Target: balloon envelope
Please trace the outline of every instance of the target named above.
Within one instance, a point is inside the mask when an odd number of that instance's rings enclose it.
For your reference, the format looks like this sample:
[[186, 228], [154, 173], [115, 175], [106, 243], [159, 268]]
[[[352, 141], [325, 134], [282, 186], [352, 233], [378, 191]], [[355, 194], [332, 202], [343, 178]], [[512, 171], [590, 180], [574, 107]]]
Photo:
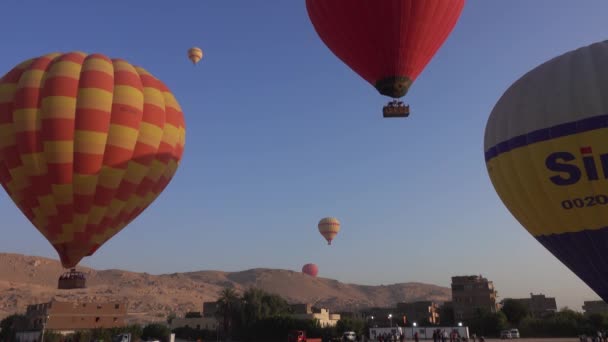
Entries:
[[306, 264], [302, 267], [302, 273], [312, 276], [312, 277], [316, 277], [318, 273], [318, 266], [314, 264], [310, 263]]
[[188, 50], [188, 57], [191, 61], [193, 64], [197, 64], [203, 57], [203, 50], [197, 47], [193, 47]]
[[72, 268], [85, 256], [90, 255], [133, 220], [152, 203], [168, 184], [178, 168], [185, 144], [185, 127], [184, 116], [176, 99], [164, 84], [144, 69], [120, 59], [111, 59], [103, 55], [71, 52], [66, 54], [53, 53], [25, 61], [14, 68], [0, 79], [0, 183], [22, 212], [56, 249], [65, 268]]
[[328, 48], [341, 60], [364, 79], [375, 87], [381, 94], [395, 98], [404, 96], [413, 82], [427, 65], [450, 34], [459, 19], [465, 0], [306, 0], [306, 5], [309, 17], [317, 33]]
[[340, 221], [336, 218], [331, 217], [327, 217], [320, 220], [318, 224], [318, 229], [320, 233], [327, 241], [330, 246], [332, 241], [336, 237], [340, 230], [341, 226]]
[[548, 61], [530, 71], [509, 87], [494, 107], [488, 120], [485, 132], [485, 158], [490, 179], [500, 198], [517, 220], [545, 247], [606, 301], [608, 301], [608, 221], [608, 118], [608, 40], [569, 52]]

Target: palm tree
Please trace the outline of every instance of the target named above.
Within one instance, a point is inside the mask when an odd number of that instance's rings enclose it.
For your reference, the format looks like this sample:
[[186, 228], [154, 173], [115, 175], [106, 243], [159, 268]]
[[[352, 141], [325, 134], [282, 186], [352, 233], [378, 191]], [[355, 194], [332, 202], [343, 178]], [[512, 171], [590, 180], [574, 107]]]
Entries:
[[240, 299], [236, 292], [233, 288], [225, 288], [220, 294], [220, 296], [217, 301], [217, 312], [218, 320], [221, 320], [223, 322], [223, 326], [224, 332], [228, 334], [230, 330], [232, 321], [235, 313], [240, 301]]

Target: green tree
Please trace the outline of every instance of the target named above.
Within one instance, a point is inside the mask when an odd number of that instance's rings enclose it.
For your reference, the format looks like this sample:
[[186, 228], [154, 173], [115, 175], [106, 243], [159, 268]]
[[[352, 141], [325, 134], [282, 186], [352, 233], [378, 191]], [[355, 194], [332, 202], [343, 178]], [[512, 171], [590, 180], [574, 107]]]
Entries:
[[520, 301], [515, 300], [511, 299], [506, 299], [503, 304], [502, 311], [507, 318], [508, 322], [513, 324], [517, 326], [523, 319], [529, 315], [529, 311], [526, 305]]
[[240, 299], [236, 292], [233, 288], [225, 288], [221, 293], [217, 301], [217, 312], [216, 314], [218, 319], [221, 323], [223, 328], [223, 332], [229, 336], [230, 336], [232, 326], [235, 321], [240, 313]]
[[171, 333], [168, 327], [162, 324], [153, 323], [145, 326], [143, 329], [142, 337], [145, 339], [156, 339], [160, 340], [164, 342], [168, 342]]
[[336, 329], [338, 334], [342, 334], [346, 331], [354, 331], [358, 336], [364, 334], [365, 330], [366, 322], [362, 320], [358, 319], [348, 318], [343, 318], [338, 321], [336, 325]]
[[27, 323], [27, 318], [23, 315], [13, 314], [0, 321], [0, 341], [14, 341], [16, 337], [16, 332], [22, 330], [26, 327]]
[[175, 313], [173, 312], [171, 312], [167, 317], [167, 323], [170, 324], [171, 324], [173, 320], [177, 317]]
[[508, 326], [508, 322], [506, 317], [504, 313], [500, 311], [495, 313], [490, 312], [487, 310], [483, 310], [479, 309], [476, 313], [474, 318], [470, 319], [465, 322], [469, 327], [469, 331], [480, 336], [499, 336], [500, 331], [506, 329]]

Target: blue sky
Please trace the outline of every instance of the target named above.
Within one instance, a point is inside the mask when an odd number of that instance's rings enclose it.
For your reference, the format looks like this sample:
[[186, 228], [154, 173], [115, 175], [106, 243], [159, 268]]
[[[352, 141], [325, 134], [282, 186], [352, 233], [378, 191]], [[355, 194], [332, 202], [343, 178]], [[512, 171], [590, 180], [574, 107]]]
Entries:
[[[483, 135], [487, 117], [504, 90], [522, 74], [549, 58], [608, 37], [605, 21], [608, 2], [601, 0], [581, 2], [554, 0], [468, 1], [454, 32], [414, 84], [407, 96], [413, 114], [405, 120], [383, 120], [379, 109], [388, 100], [338, 60], [319, 39], [309, 21], [303, 0], [164, 1], [92, 2], [6, 2], [0, 8], [5, 15], [0, 25], [5, 35], [0, 62], [1, 74], [25, 59], [50, 52], [77, 50], [122, 58], [148, 69], [174, 92], [186, 115], [187, 139], [182, 165], [169, 187], [145, 213], [81, 264], [103, 269], [114, 268], [153, 273], [214, 269], [232, 271], [261, 267], [299, 270], [304, 263], [313, 262], [320, 266], [320, 276], [361, 284], [386, 284], [411, 280], [449, 286], [451, 275], [482, 274], [493, 279], [501, 297], [527, 296], [532, 292], [556, 296], [559, 307], [567, 305], [579, 310], [583, 301], [599, 297], [529, 235], [508, 212], [496, 194], [487, 175], [483, 155]], [[0, 251], [57, 258], [55, 251], [2, 192], [0, 196], [1, 233]], [[336, 216], [342, 221], [342, 231], [330, 248], [317, 232], [316, 222], [324, 216]], [[186, 58], [186, 50], [195, 44], [205, 51], [205, 59], [194, 68]]]

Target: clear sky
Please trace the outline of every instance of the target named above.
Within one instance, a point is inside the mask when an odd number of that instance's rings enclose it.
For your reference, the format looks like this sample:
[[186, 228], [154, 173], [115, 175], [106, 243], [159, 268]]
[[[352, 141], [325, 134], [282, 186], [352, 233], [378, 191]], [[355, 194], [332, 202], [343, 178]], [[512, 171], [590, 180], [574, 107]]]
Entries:
[[[486, 173], [483, 150], [484, 127], [491, 109], [507, 87], [527, 71], [549, 58], [608, 37], [607, 0], [574, 1], [552, 0], [468, 1], [454, 32], [414, 84], [406, 98], [413, 112], [409, 119], [382, 119], [381, 107], [388, 100], [338, 60], [318, 38], [307, 16], [304, 0], [172, 1], [79, 1], [10, 1], [1, 4], [3, 41], [0, 57], [0, 74], [28, 58], [55, 51], [99, 52], [141, 65], [170, 86], [185, 112], [187, 127], [186, 149], [180, 169], [167, 189], [145, 213], [81, 264], [103, 269], [117, 268], [154, 274], [209, 269], [232, 271], [263, 267], [299, 270], [305, 262], [319, 264], [321, 276], [359, 284], [384, 284], [413, 281], [449, 286], [451, 275], [482, 274], [493, 280], [502, 298], [540, 292], [557, 297], [558, 305], [580, 310], [583, 301], [599, 298], [520, 226], [498, 198]], [[55, 251], [15, 207], [4, 192], [0, 192], [0, 251], [58, 258]], [[327, 246], [317, 230], [316, 223], [324, 216], [337, 216], [343, 227], [333, 246]], [[185, 58], [188, 47], [199, 45], [207, 55], [196, 68]]]

